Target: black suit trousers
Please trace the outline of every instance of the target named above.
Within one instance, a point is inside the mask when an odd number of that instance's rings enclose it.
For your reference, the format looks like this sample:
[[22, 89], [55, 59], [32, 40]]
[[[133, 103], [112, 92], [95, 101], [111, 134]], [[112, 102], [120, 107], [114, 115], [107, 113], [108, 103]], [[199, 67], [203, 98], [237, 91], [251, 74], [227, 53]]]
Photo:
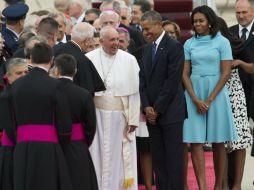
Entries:
[[183, 121], [175, 123], [166, 126], [156, 125], [152, 125], [148, 124], [148, 128], [150, 139], [151, 153], [152, 151], [153, 168], [155, 173], [156, 185], [157, 190], [184, 190], [183, 171]]

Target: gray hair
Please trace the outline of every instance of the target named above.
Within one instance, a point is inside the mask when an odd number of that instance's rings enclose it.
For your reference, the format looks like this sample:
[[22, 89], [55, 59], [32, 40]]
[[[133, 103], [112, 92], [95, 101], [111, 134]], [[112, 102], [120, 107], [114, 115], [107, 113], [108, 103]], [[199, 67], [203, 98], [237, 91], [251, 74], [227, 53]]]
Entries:
[[87, 10], [91, 8], [91, 3], [90, 3], [86, 0], [87, 1], [83, 0], [71, 0], [69, 6], [72, 5], [79, 5], [85, 10]]
[[146, 20], [154, 22], [162, 22], [162, 18], [160, 14], [158, 12], [154, 11], [149, 11], [145, 12], [141, 18], [141, 21], [145, 21]]
[[24, 51], [25, 57], [28, 58], [30, 57], [31, 51], [33, 47], [31, 47], [31, 43], [35, 41], [39, 43], [40, 42], [47, 43], [47, 40], [42, 36], [36, 35], [38, 36], [34, 36], [28, 39], [25, 44]]
[[84, 22], [80, 23], [78, 23], [78, 24], [74, 26], [71, 32], [72, 39], [76, 40], [74, 39], [82, 40], [82, 41], [86, 39], [87, 38], [93, 38], [93, 37], [95, 30], [93, 26], [88, 23]]
[[121, 7], [121, 11], [124, 10], [126, 10], [129, 16], [131, 16], [131, 8], [125, 5], [124, 5], [122, 6]]
[[58, 17], [62, 17], [64, 21], [65, 26], [67, 23], [67, 22], [66, 18], [62, 12], [52, 12], [50, 13], [49, 13], [48, 17], [50, 17], [54, 19], [56, 19]]
[[[99, 17], [101, 25], [103, 24], [102, 21], [103, 21], [103, 17], [107, 16], [105, 15], [110, 16], [114, 16], [115, 18], [116, 23], [119, 24], [120, 19], [118, 14], [115, 12], [111, 10], [106, 10], [108, 11], [103, 11], [100, 15], [100, 17]], [[119, 27], [117, 26], [119, 25], [115, 26], [115, 27]]]
[[100, 32], [100, 39], [101, 39], [105, 38], [108, 32], [108, 31], [113, 30], [117, 32], [117, 31], [114, 27], [110, 26], [106, 26], [102, 28]]
[[65, 12], [68, 8], [70, 3], [70, 0], [54, 0], [54, 6], [57, 10], [61, 12]]
[[8, 62], [6, 66], [6, 72], [9, 73], [12, 71], [13, 67], [19, 66], [25, 64], [27, 64], [27, 61], [25, 59], [19, 58], [11, 58]]
[[129, 32], [127, 32], [120, 30], [117, 29], [117, 32], [120, 34], [124, 33], [122, 34], [124, 34], [127, 41], [130, 42], [130, 36]]

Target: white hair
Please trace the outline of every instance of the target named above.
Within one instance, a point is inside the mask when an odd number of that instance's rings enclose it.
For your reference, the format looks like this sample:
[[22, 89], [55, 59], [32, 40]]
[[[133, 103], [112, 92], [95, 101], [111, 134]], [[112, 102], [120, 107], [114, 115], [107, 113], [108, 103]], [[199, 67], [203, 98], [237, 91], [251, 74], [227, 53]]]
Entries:
[[129, 16], [131, 16], [131, 10], [132, 12], [131, 8], [125, 5], [124, 5], [122, 6], [121, 7], [121, 11], [124, 10], [126, 10]]
[[93, 26], [88, 23], [84, 22], [80, 23], [78, 23], [78, 24], [74, 26], [71, 32], [72, 39], [85, 40], [87, 38], [92, 38], [94, 34], [95, 30]]
[[114, 31], [117, 33], [118, 33], [116, 29], [114, 27], [110, 26], [106, 26], [102, 28], [100, 32], [100, 38], [102, 39], [106, 37], [108, 32], [113, 30]]
[[67, 10], [71, 0], [54, 0], [54, 6], [57, 10], [61, 12], [65, 12]]
[[91, 8], [91, 2], [90, 2], [87, 0], [71, 0], [70, 5], [74, 4], [78, 4], [79, 5], [85, 10], [87, 10]]
[[31, 14], [33, 15], [28, 15], [25, 19], [23, 28], [35, 28], [36, 22], [38, 20], [39, 16], [37, 15]]
[[118, 27], [120, 20], [120, 19], [119, 15], [115, 12], [111, 10], [106, 10], [108, 11], [104, 11], [100, 14], [99, 19], [102, 26], [104, 24], [102, 23], [104, 19], [105, 16], [114, 16], [115, 18], [116, 24], [115, 28]]

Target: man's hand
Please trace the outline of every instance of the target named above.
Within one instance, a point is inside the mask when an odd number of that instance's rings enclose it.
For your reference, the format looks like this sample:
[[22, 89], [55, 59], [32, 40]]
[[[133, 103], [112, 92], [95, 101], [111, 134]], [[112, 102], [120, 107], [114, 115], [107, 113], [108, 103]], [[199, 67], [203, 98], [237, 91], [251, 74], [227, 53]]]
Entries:
[[146, 107], [144, 110], [146, 114], [146, 118], [149, 123], [153, 125], [157, 124], [156, 123], [157, 117], [158, 117], [158, 113], [154, 111], [154, 108], [152, 107]]
[[131, 133], [135, 131], [137, 127], [138, 126], [130, 125], [128, 127], [128, 133]]

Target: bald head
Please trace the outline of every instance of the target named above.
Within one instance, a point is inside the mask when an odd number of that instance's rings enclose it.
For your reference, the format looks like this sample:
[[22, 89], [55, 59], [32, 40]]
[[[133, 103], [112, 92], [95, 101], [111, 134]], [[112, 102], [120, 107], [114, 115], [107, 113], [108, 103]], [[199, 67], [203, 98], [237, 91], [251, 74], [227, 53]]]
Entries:
[[114, 28], [111, 26], [106, 26], [102, 28], [100, 32], [100, 42], [103, 49], [107, 54], [111, 55], [115, 55], [117, 53], [119, 46], [119, 35], [115, 28]]
[[235, 6], [236, 17], [238, 22], [242, 27], [246, 27], [251, 24], [251, 23], [254, 18], [254, 2], [250, 0], [237, 0]]
[[119, 19], [119, 15], [113, 11], [109, 11], [111, 10], [107, 11], [103, 11], [100, 16], [99, 18], [100, 20], [101, 26], [102, 28], [106, 26], [110, 26], [109, 25], [115, 28], [117, 28], [119, 25], [120, 20]]

